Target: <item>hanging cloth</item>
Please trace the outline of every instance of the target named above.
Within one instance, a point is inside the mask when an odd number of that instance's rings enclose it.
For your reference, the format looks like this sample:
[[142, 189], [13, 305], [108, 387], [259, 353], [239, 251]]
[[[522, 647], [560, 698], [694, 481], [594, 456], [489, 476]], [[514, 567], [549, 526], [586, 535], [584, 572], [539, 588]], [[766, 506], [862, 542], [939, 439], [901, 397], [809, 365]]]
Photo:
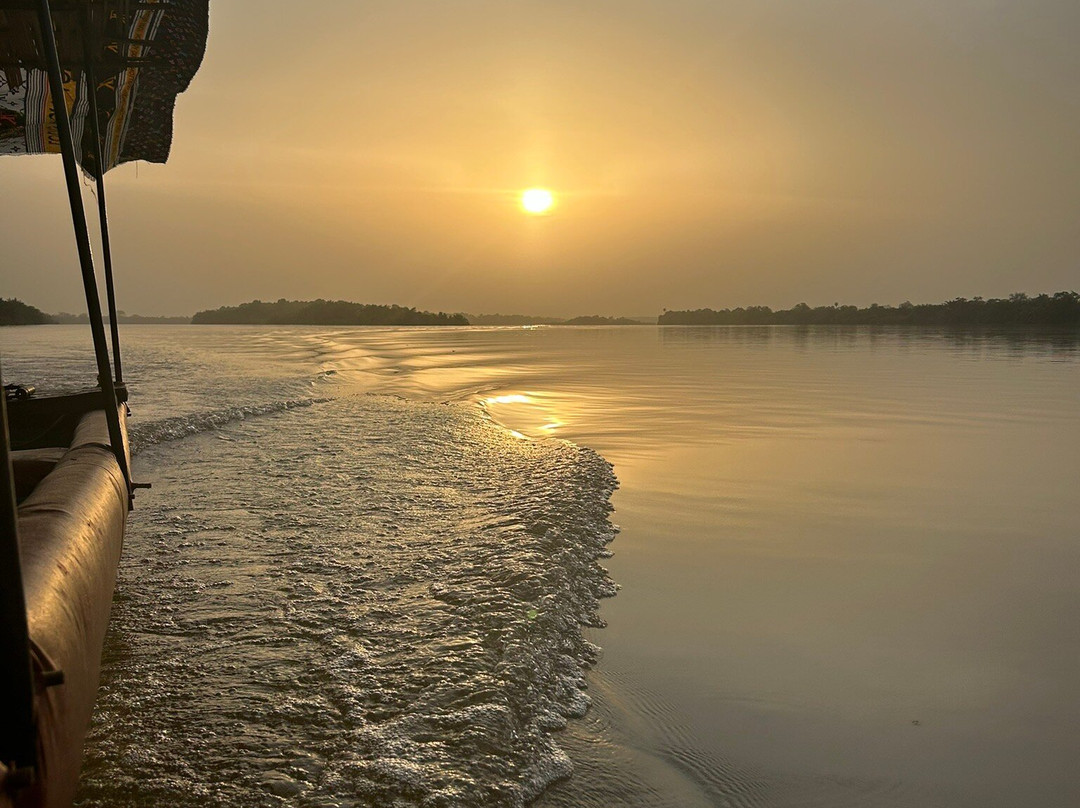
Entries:
[[[104, 171], [131, 160], [165, 163], [170, 152], [176, 96], [187, 88], [204, 57], [208, 28], [208, 0], [183, 0], [83, 2], [53, 0], [53, 15], [58, 49], [63, 70], [64, 100], [70, 116], [77, 161], [85, 174], [100, 177], [88, 118], [90, 106], [84, 39], [90, 43], [103, 145]], [[53, 104], [34, 11], [5, 10], [0, 7], [0, 155], [58, 153], [60, 149]]]

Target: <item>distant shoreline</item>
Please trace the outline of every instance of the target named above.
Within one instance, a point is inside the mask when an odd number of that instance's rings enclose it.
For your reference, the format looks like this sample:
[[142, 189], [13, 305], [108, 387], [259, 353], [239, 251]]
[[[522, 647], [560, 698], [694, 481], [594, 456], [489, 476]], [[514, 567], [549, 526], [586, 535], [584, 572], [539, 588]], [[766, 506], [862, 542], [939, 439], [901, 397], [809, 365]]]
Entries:
[[468, 326], [468, 320], [461, 314], [436, 313], [393, 305], [363, 304], [340, 300], [289, 301], [283, 298], [275, 302], [253, 301], [235, 306], [228, 306], [197, 312], [191, 319], [192, 324], [297, 325], [327, 325], [344, 326], [355, 325], [400, 326], [429, 325]]
[[[666, 310], [656, 319], [592, 315], [564, 318], [510, 314], [467, 314], [423, 311], [396, 305], [364, 304], [338, 300], [253, 302], [197, 312], [194, 316], [148, 316], [118, 312], [119, 324], [394, 326], [637, 326], [641, 325], [678, 326], [770, 326], [880, 326], [973, 328], [998, 327], [1021, 328], [1080, 328], [1080, 293], [1071, 290], [1033, 296], [1018, 292], [1005, 299], [959, 298], [936, 304], [913, 304], [907, 301], [896, 306], [873, 304], [865, 308], [837, 304], [812, 308], [803, 302], [787, 310], [774, 310], [767, 306], [738, 307], [733, 309]], [[53, 316], [16, 299], [0, 299], [0, 325], [88, 324], [87, 314], [60, 313]]]
[[412, 326], [416, 325], [439, 326], [500, 325], [638, 325], [655, 324], [629, 318], [592, 315], [571, 318], [533, 317], [526, 315], [468, 315], [460, 313], [431, 312], [393, 305], [363, 304], [339, 300], [292, 301], [281, 299], [275, 302], [254, 301], [234, 306], [197, 312], [191, 319], [191, 324], [300, 325], [368, 326]]
[[958, 298], [940, 304], [914, 304], [906, 302], [897, 307], [874, 304], [866, 308], [837, 304], [813, 308], [802, 302], [791, 309], [774, 311], [766, 306], [716, 310], [706, 309], [664, 312], [658, 319], [658, 325], [830, 325], [948, 327], [1080, 327], [1080, 294], [1074, 291], [1042, 294], [1033, 297], [1018, 292], [1006, 299]]
[[[118, 324], [162, 324], [185, 325], [190, 324], [191, 316], [175, 316], [131, 315], [118, 313], [117, 320]], [[86, 314], [73, 315], [65, 312], [52, 316], [57, 324], [89, 324], [89, 319]], [[104, 316], [104, 322], [108, 324], [110, 320], [109, 316]]]

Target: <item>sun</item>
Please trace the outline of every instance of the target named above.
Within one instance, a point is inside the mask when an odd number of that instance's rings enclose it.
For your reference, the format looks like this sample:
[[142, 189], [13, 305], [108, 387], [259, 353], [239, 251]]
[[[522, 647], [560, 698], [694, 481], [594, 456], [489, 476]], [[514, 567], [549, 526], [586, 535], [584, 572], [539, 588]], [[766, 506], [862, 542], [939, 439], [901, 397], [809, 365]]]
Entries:
[[522, 192], [520, 199], [521, 205], [524, 211], [536, 215], [546, 213], [550, 211], [554, 205], [554, 197], [551, 191], [541, 188], [531, 188]]

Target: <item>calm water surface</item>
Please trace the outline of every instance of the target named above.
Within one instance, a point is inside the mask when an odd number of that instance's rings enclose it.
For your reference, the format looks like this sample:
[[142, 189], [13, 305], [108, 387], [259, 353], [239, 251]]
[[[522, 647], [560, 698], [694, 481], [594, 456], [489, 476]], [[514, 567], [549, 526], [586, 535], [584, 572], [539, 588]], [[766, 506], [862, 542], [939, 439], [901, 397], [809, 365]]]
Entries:
[[[137, 474], [156, 482], [134, 513], [112, 630], [103, 702], [88, 759], [86, 803], [513, 804], [553, 781], [541, 805], [1068, 806], [1080, 802], [1073, 760], [1080, 745], [1080, 583], [1080, 512], [1074, 492], [1080, 473], [1080, 347], [1075, 336], [778, 328], [328, 329], [324, 328], [127, 327], [127, 362], [136, 410]], [[3, 332], [5, 377], [61, 388], [90, 363], [82, 330], [46, 327]], [[598, 610], [608, 627], [579, 629], [611, 585], [593, 561], [609, 537], [603, 516], [611, 484], [596, 456], [546, 437], [590, 448], [614, 465], [617, 536], [605, 565], [621, 590]], [[522, 649], [514, 664], [539, 672], [519, 694], [477, 661], [491, 644]], [[252, 641], [273, 676], [240, 687], [219, 672], [247, 665], [237, 641]], [[160, 769], [201, 731], [202, 764]], [[147, 681], [177, 683], [146, 720]], [[293, 574], [274, 579], [274, 547], [306, 547], [282, 560]], [[407, 618], [409, 631], [380, 635], [375, 626]], [[420, 693], [430, 697], [428, 711], [405, 709]], [[206, 666], [190, 664], [192, 647], [205, 654]], [[318, 565], [309, 557], [335, 535]], [[593, 708], [580, 717], [585, 683]]]

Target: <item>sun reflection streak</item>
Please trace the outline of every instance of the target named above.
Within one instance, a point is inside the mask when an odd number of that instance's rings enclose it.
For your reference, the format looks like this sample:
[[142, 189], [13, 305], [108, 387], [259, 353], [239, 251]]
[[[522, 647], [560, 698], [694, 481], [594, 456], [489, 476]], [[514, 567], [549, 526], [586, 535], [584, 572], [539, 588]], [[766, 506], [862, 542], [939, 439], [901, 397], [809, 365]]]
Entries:
[[541, 393], [526, 393], [510, 393], [488, 396], [480, 400], [481, 405], [494, 416], [496, 410], [500, 414], [497, 419], [517, 438], [542, 438], [551, 436], [566, 424], [551, 408], [548, 397]]

